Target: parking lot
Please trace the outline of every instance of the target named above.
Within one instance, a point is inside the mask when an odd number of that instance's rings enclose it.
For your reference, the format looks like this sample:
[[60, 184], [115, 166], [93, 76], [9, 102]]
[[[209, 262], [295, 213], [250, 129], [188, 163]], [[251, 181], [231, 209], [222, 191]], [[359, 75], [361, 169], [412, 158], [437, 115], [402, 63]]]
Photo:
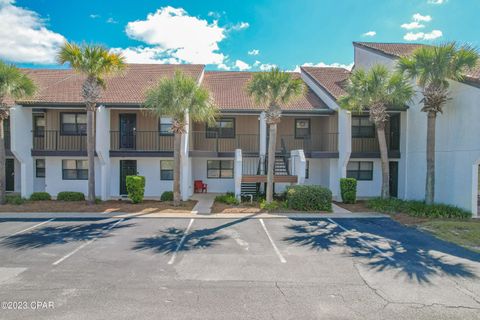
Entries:
[[420, 231], [402, 226], [388, 218], [260, 219], [253, 217], [238, 219], [211, 219], [207, 218], [183, 219], [94, 217], [88, 218], [57, 218], [53, 216], [41, 219], [11, 218], [0, 220], [0, 283], [1, 319], [231, 319], [480, 319], [480, 255], [434, 238]]

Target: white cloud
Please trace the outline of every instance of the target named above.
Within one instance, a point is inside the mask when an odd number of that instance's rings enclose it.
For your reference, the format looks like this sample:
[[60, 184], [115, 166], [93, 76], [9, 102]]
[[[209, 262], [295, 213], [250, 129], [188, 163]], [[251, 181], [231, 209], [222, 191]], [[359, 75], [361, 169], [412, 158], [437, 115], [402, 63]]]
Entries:
[[429, 4], [440, 5], [448, 1], [446, 0], [428, 0], [428, 2]]
[[256, 60], [253, 65], [255, 67], [259, 66], [260, 64], [261, 66], [261, 61]]
[[238, 70], [243, 71], [247, 70], [251, 68], [251, 66], [245, 62], [241, 60], [236, 60], [235, 65], [235, 66]]
[[[350, 70], [353, 68], [354, 64], [353, 62], [349, 64], [334, 63], [330, 64], [324, 63], [325, 62], [316, 63], [306, 62], [308, 63], [304, 63], [300, 66], [318, 67], [328, 67], [343, 68], [349, 70]], [[299, 72], [300, 72], [300, 67], [299, 65], [296, 65], [294, 69], [288, 71]]]
[[423, 22], [430, 22], [432, 19], [433, 18], [429, 15], [422, 15], [419, 13], [415, 13], [412, 17], [413, 20], [418, 22], [422, 21]]
[[95, 19], [100, 18], [100, 15], [98, 14], [91, 14], [88, 16], [92, 19]]
[[228, 71], [231, 70], [231, 67], [223, 63], [219, 64], [217, 66], [218, 70], [219, 69]]
[[431, 32], [427, 33], [420, 32], [414, 33], [410, 32], [405, 35], [404, 39], [408, 41], [428, 40], [433, 40], [443, 36], [443, 32], [440, 30], [432, 30]]
[[418, 23], [420, 22], [414, 21], [413, 22], [407, 23], [402, 24], [401, 27], [402, 28], [409, 30], [414, 29], [424, 28], [426, 26], [423, 24]]
[[257, 49], [253, 49], [249, 51], [248, 50], [248, 55], [256, 56], [261, 52]]
[[148, 14], [146, 20], [139, 20], [127, 23], [126, 32], [129, 37], [143, 42], [155, 48], [156, 53], [171, 57], [175, 59], [189, 63], [214, 64], [219, 64], [224, 63], [225, 56], [219, 50], [219, 43], [226, 38], [225, 28], [218, 25], [217, 20], [210, 23], [206, 20], [191, 16], [182, 8], [174, 8], [169, 6], [158, 9], [155, 13]]
[[58, 49], [65, 42], [65, 38], [61, 34], [53, 32], [46, 27], [45, 20], [39, 16], [36, 12], [16, 6], [14, 0], [0, 0], [0, 58], [11, 62], [47, 64], [54, 63]]
[[369, 31], [367, 32], [362, 34], [362, 36], [367, 37], [374, 37], [376, 35], [376, 31]]
[[112, 48], [111, 51], [117, 53], [121, 53], [125, 58], [128, 63], [142, 63], [149, 64], [153, 63], [162, 64], [177, 64], [181, 63], [181, 61], [168, 55], [163, 49], [152, 47], [130, 47], [125, 49], [123, 48]]
[[231, 27], [230, 30], [238, 31], [243, 30], [249, 28], [249, 26], [250, 26], [248, 22], [240, 22], [236, 24]]
[[112, 24], [117, 24], [118, 22], [118, 21], [111, 17], [107, 19], [106, 22]]
[[270, 64], [266, 63], [267, 64], [261, 64], [259, 65], [259, 69], [262, 71], [268, 71], [272, 69], [277, 67], [278, 66], [274, 64]]

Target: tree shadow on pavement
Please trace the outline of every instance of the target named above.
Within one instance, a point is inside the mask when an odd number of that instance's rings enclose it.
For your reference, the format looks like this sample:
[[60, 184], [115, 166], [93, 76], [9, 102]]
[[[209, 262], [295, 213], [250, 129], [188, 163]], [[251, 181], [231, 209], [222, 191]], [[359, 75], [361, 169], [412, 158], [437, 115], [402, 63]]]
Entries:
[[[126, 228], [135, 225], [132, 223], [117, 222], [120, 220], [111, 220], [111, 221], [87, 223], [70, 225], [51, 226], [47, 225], [31, 230], [31, 231], [1, 238], [0, 239], [0, 246], [18, 249], [27, 249], [42, 248], [53, 245], [65, 244], [72, 242], [87, 241], [96, 238], [103, 238], [110, 237], [110, 234], [113, 230]], [[76, 220], [68, 220], [72, 221]]]
[[[378, 272], [389, 270], [395, 270], [411, 279], [421, 283], [430, 283], [430, 277], [436, 275], [446, 275], [456, 277], [477, 278], [477, 276], [468, 265], [451, 259], [447, 255], [476, 262], [480, 262], [480, 254], [441, 240], [413, 228], [405, 227], [388, 218], [358, 219], [337, 219], [333, 223], [327, 220], [311, 219], [291, 219], [295, 222], [285, 227], [293, 234], [282, 239], [290, 244], [309, 248], [313, 250], [329, 250], [333, 248], [344, 248], [347, 254], [353, 257], [364, 258], [368, 259], [367, 266]], [[342, 229], [339, 225], [349, 230]]]
[[[186, 230], [172, 227], [165, 230], [161, 230], [158, 234], [152, 237], [138, 238], [135, 243], [133, 250], [151, 250], [156, 253], [173, 254], [182, 240]], [[216, 234], [221, 230], [250, 219], [250, 216], [247, 217], [231, 221], [212, 228], [205, 228], [195, 230], [186, 235], [185, 240], [181, 247], [178, 250], [179, 252], [184, 251], [189, 251], [199, 249], [205, 249], [216, 245], [217, 243], [230, 237], [224, 235]]]

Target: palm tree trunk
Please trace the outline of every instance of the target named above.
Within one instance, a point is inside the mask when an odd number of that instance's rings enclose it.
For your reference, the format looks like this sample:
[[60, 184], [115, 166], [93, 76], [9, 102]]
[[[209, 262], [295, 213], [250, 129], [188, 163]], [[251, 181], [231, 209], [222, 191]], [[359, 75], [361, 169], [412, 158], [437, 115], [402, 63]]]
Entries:
[[87, 105], [87, 146], [88, 168], [88, 195], [87, 199], [89, 204], [91, 205], [95, 204], [96, 197], [95, 196], [95, 134], [94, 120], [95, 116], [95, 104]]
[[436, 118], [437, 114], [433, 111], [429, 111], [427, 121], [427, 135], [426, 158], [427, 164], [426, 177], [425, 196], [425, 200], [426, 204], [433, 204], [434, 200], [435, 190], [435, 138]]
[[386, 141], [385, 128], [384, 124], [376, 125], [380, 152], [381, 159], [382, 175], [382, 182], [381, 197], [385, 199], [390, 197], [389, 190], [389, 166], [388, 149]]
[[5, 156], [4, 133], [4, 125], [3, 123], [4, 119], [0, 117], [0, 204], [5, 204], [6, 179], [5, 168], [5, 161], [6, 163]]
[[266, 202], [269, 203], [273, 201], [273, 186], [274, 174], [275, 156], [276, 146], [277, 124], [272, 122], [269, 126], [269, 140], [268, 151], [267, 174], [267, 183], [266, 198]]
[[181, 165], [181, 142], [182, 134], [180, 133], [175, 133], [174, 136], [174, 171], [173, 192], [174, 206], [176, 206], [180, 205], [181, 197], [180, 189]]

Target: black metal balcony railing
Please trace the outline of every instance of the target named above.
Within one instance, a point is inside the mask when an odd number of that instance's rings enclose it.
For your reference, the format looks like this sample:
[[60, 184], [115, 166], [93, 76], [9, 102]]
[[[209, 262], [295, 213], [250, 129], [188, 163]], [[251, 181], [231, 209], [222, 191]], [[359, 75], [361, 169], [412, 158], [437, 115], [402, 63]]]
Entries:
[[[352, 137], [352, 153], [380, 153], [379, 144], [377, 137], [367, 138], [360, 138]], [[391, 140], [387, 135], [387, 147], [389, 152], [398, 152], [398, 145], [396, 148], [392, 145], [390, 141]]]
[[127, 134], [120, 131], [110, 131], [110, 147], [112, 151], [130, 150], [141, 151], [173, 151], [174, 147], [174, 135], [161, 135], [159, 131], [136, 131]]
[[276, 146], [276, 151], [279, 152], [284, 151], [284, 149], [288, 151], [295, 150], [303, 150], [308, 153], [313, 151], [320, 152], [338, 152], [338, 133], [323, 133], [323, 134], [312, 136], [305, 138], [297, 138], [293, 135], [282, 135], [277, 137]]
[[32, 131], [33, 139], [33, 150], [52, 151], [85, 151], [87, 146], [86, 135], [67, 135], [61, 134], [60, 130], [44, 130], [41, 135], [36, 135]]
[[242, 149], [243, 152], [247, 152], [258, 153], [259, 149], [259, 135], [255, 134], [237, 134], [232, 138], [225, 138], [217, 137], [217, 133], [213, 132], [198, 131], [190, 132], [190, 150], [201, 151], [226, 152], [233, 152], [237, 149]]

